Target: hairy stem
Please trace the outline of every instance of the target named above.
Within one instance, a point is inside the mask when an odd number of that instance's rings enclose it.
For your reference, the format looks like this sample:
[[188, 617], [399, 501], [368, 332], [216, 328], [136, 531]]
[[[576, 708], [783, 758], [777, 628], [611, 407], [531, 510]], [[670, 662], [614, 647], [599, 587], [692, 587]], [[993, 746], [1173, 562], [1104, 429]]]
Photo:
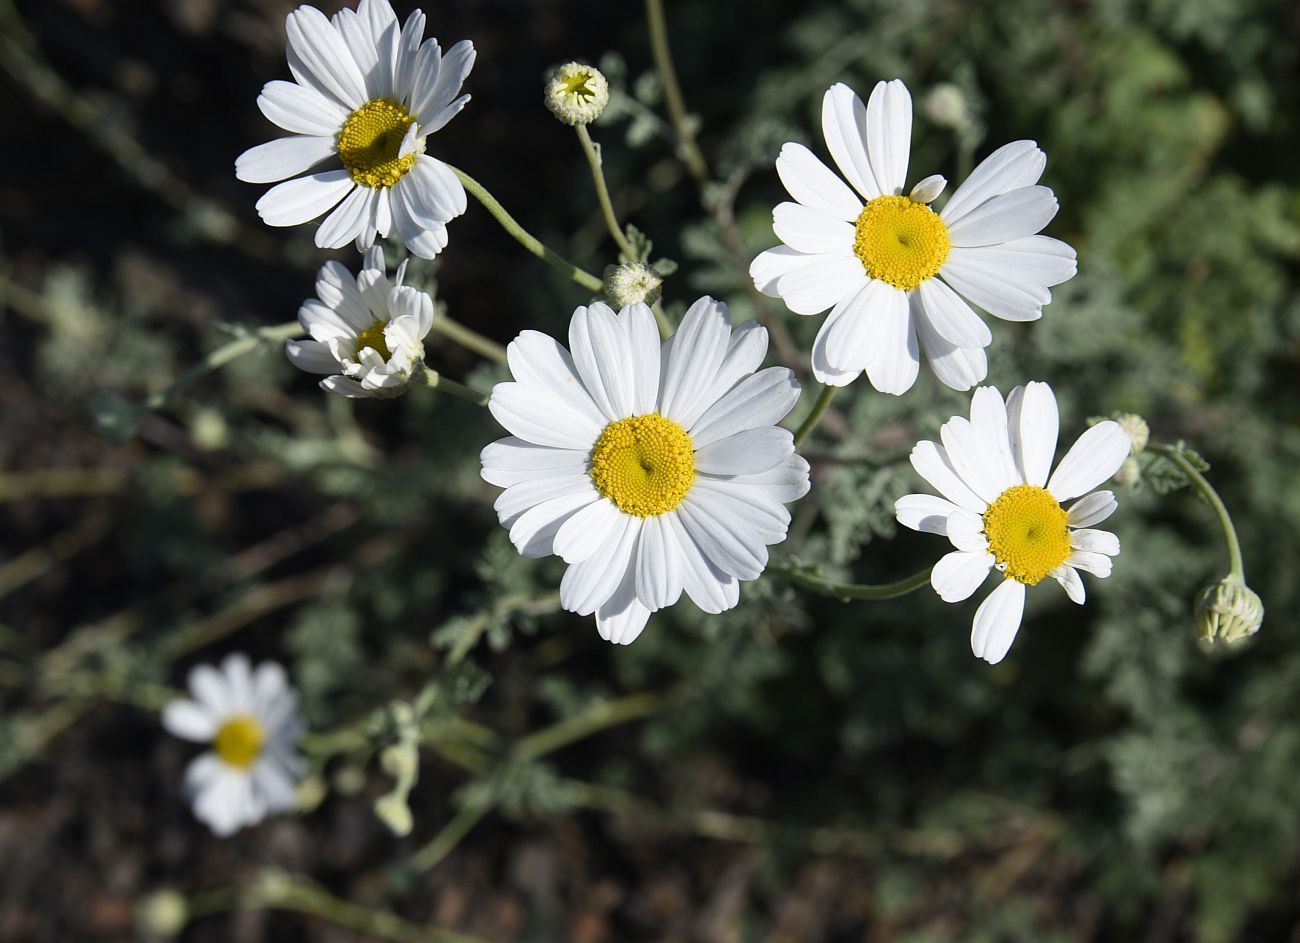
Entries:
[[770, 565], [768, 570], [785, 576], [793, 582], [805, 588], [846, 602], [853, 600], [878, 601], [902, 596], [929, 585], [931, 572], [929, 568], [892, 583], [878, 584], [859, 584], [836, 582], [819, 577], [791, 565]]
[[432, 330], [469, 349], [497, 363], [503, 364], [507, 363], [506, 350], [502, 345], [443, 315], [433, 318]]
[[808, 436], [816, 426], [826, 412], [838, 388], [827, 385], [823, 385], [819, 395], [810, 412], [800, 425], [794, 435], [794, 443], [797, 448]]
[[1146, 449], [1169, 459], [1186, 475], [1194, 487], [1212, 508], [1221, 527], [1227, 547], [1230, 569], [1230, 576], [1244, 583], [1244, 564], [1239, 542], [1230, 514], [1216, 491], [1204, 476], [1186, 457], [1182, 443], [1171, 445], [1148, 443]]

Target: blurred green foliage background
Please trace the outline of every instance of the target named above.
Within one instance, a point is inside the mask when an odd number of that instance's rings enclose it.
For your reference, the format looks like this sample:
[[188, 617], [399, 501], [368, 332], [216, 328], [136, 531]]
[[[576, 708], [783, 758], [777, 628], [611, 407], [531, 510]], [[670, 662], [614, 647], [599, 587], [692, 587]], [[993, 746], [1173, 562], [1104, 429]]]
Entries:
[[[1045, 148], [1062, 211], [1047, 231], [1079, 249], [1079, 271], [1035, 324], [994, 323], [989, 383], [1049, 379], [1061, 400], [1064, 441], [1096, 414], [1141, 412], [1159, 441], [1185, 440], [1203, 454], [1240, 530], [1250, 583], [1269, 608], [1261, 635], [1230, 653], [1197, 648], [1190, 601], [1227, 568], [1214, 518], [1191, 492], [1143, 486], [1121, 493], [1122, 557], [1080, 610], [1052, 587], [1036, 593], [1009, 659], [992, 669], [969, 654], [971, 603], [949, 607], [928, 591], [880, 604], [811, 597], [773, 574], [745, 587], [736, 611], [706, 618], [686, 602], [658, 616], [630, 649], [601, 643], [590, 620], [556, 611], [560, 562], [519, 560], [496, 522], [476, 454], [500, 433], [480, 409], [421, 389], [393, 403], [329, 399], [267, 344], [143, 416], [130, 409], [242, 330], [290, 321], [323, 259], [307, 229], [267, 230], [252, 210], [259, 190], [233, 180], [234, 156], [273, 135], [253, 104], [262, 82], [283, 77], [283, 2], [0, 2], [0, 302], [0, 940], [130, 940], [159, 931], [160, 890], [189, 900], [183, 940], [950, 941], [1300, 941], [1300, 583], [1300, 160], [1300, 12], [1285, 0], [668, 1], [676, 63], [714, 181], [701, 194], [674, 155], [639, 4], [446, 0], [425, 11], [444, 45], [466, 36], [479, 48], [470, 107], [429, 145], [483, 182], [532, 231], [592, 271], [614, 261], [576, 140], [540, 106], [544, 70], [572, 57], [602, 64], [618, 93], [594, 132], [619, 211], [681, 267], [664, 288], [671, 314], [705, 292], [729, 301], [737, 322], [759, 314], [738, 264], [772, 244], [770, 209], [784, 197], [771, 165], [783, 141], [799, 139], [824, 155], [818, 115], [825, 87], [903, 77], [918, 102], [910, 181], [936, 170], [955, 180], [1001, 142], [1031, 136]], [[192, 665], [236, 649], [287, 663], [314, 731], [307, 811], [218, 842], [190, 817], [179, 792], [188, 747], [164, 735], [155, 714]], [[854, 385], [808, 445], [815, 481], [775, 559], [820, 565], [837, 578], [883, 583], [937, 560], [943, 542], [894, 527], [892, 500], [918, 486], [905, 454], [968, 401], [925, 375], [902, 400]], [[452, 317], [503, 343], [525, 326], [561, 333], [584, 294], [519, 249], [473, 204], [436, 265], [419, 268]], [[394, 785], [377, 754], [413, 728], [423, 741], [409, 836], [395, 837], [371, 808]], [[466, 350], [430, 341], [430, 366], [485, 389], [506, 374]], [[806, 352], [819, 322], [776, 307], [771, 311]]]

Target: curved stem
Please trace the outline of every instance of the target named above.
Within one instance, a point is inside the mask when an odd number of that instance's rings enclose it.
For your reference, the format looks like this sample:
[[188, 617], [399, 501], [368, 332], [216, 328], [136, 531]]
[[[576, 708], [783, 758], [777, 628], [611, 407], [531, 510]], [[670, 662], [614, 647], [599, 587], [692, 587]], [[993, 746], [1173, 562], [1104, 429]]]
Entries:
[[838, 388], [831, 386], [824, 385], [811, 411], [798, 428], [794, 435], [794, 443], [797, 448], [807, 437], [816, 426], [827, 410]]
[[505, 347], [500, 344], [441, 314], [433, 319], [432, 330], [441, 334], [455, 342], [497, 363], [503, 364], [507, 362]]
[[1171, 446], [1155, 443], [1148, 443], [1146, 449], [1169, 459], [1185, 474], [1199, 493], [1210, 505], [1219, 521], [1227, 546], [1230, 568], [1229, 576], [1245, 583], [1244, 564], [1238, 539], [1229, 512], [1214, 488], [1195, 466], [1186, 458], [1182, 444]]
[[646, 0], [646, 8], [652, 51], [664, 90], [667, 108], [677, 138], [680, 155], [692, 176], [701, 183], [708, 180], [708, 168], [690, 127], [669, 44], [662, 0]]
[[455, 173], [467, 190], [479, 201], [507, 232], [528, 251], [549, 264], [557, 270], [583, 287], [595, 293], [600, 293], [604, 287], [601, 280], [570, 262], [547, 247], [523, 228], [480, 183], [460, 169], [448, 164], [449, 168]]
[[790, 565], [769, 565], [768, 570], [785, 576], [793, 582], [805, 588], [843, 601], [858, 600], [876, 601], [900, 597], [930, 584], [930, 572], [929, 568], [892, 583], [880, 584], [858, 584], [835, 582], [818, 577]]
[[486, 406], [490, 395], [443, 377], [437, 372], [424, 365], [420, 377], [425, 385], [479, 406]]
[[206, 374], [213, 371], [266, 344], [281, 342], [297, 337], [305, 333], [301, 325], [296, 321], [248, 331], [238, 338], [207, 354], [166, 388], [147, 397], [141, 404], [145, 410], [158, 409], [179, 392]]
[[585, 125], [579, 124], [574, 126], [583, 151], [590, 168], [597, 197], [607, 228], [618, 247], [628, 261], [640, 261], [635, 251], [627, 239], [614, 210], [603, 171], [603, 164], [600, 148], [592, 139]]

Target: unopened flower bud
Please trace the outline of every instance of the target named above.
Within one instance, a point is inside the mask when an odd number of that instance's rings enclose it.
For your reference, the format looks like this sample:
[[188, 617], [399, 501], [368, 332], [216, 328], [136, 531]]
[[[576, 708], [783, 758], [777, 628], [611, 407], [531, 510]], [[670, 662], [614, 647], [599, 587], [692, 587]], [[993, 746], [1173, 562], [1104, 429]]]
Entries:
[[571, 62], [556, 69], [548, 81], [545, 91], [545, 102], [547, 107], [560, 121], [572, 126], [589, 124], [601, 114], [609, 100], [608, 84], [602, 73], [594, 67], [575, 62]]
[[1131, 441], [1131, 455], [1136, 456], [1144, 450], [1149, 440], [1149, 427], [1145, 420], [1139, 415], [1131, 413], [1115, 415], [1114, 419], [1129, 436]]
[[149, 895], [137, 905], [137, 921], [141, 934], [146, 937], [167, 939], [178, 935], [189, 919], [187, 899], [175, 890], [164, 889]]
[[1123, 463], [1114, 476], [1114, 480], [1118, 485], [1135, 486], [1141, 481], [1141, 468], [1137, 459], [1130, 455]]
[[950, 83], [942, 83], [935, 86], [925, 97], [923, 107], [925, 112], [934, 123], [941, 126], [955, 129], [964, 128], [971, 122], [965, 96], [957, 86]]
[[1201, 638], [1211, 644], [1217, 641], [1233, 644], [1256, 633], [1261, 626], [1264, 614], [1264, 608], [1260, 597], [1243, 583], [1233, 577], [1226, 577], [1202, 591], [1196, 606], [1196, 619]]
[[632, 304], [641, 303], [651, 305], [660, 299], [662, 278], [646, 265], [636, 262], [607, 267], [605, 271], [604, 284], [604, 292], [615, 307], [620, 309]]
[[373, 808], [376, 815], [391, 831], [396, 837], [404, 837], [412, 831], [413, 825], [412, 815], [403, 795], [395, 792], [384, 795], [375, 802]]

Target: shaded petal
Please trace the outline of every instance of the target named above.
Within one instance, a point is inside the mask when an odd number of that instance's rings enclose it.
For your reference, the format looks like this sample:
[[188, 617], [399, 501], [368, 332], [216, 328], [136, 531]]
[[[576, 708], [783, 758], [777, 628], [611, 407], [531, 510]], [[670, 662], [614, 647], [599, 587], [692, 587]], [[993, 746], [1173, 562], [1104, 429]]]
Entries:
[[536, 478], [587, 473], [590, 453], [586, 450], [557, 448], [535, 445], [513, 436], [489, 444], [481, 451], [480, 458], [482, 466], [481, 477], [490, 484], [506, 487]]
[[949, 500], [958, 506], [982, 515], [989, 503], [978, 496], [965, 482], [951, 461], [946, 450], [935, 442], [924, 440], [917, 443], [910, 455], [911, 463], [918, 474]]
[[1068, 510], [1067, 518], [1069, 526], [1082, 528], [1092, 526], [1106, 519], [1116, 510], [1118, 503], [1113, 493], [1107, 489], [1086, 495], [1074, 503]]
[[509, 533], [510, 539], [521, 555], [527, 558], [538, 558], [553, 554], [553, 542], [560, 527], [574, 514], [600, 497], [593, 486], [588, 493], [579, 492], [544, 501], [519, 515], [510, 526]]
[[179, 699], [169, 702], [164, 708], [161, 719], [164, 729], [175, 736], [194, 742], [208, 742], [215, 736], [220, 724], [219, 719], [208, 706], [186, 699]]
[[583, 417], [590, 425], [603, 426], [606, 420], [580, 378], [570, 353], [552, 337], [538, 331], [524, 330], [507, 347], [507, 362], [514, 379], [521, 384], [543, 387], [560, 397], [575, 412]]
[[1085, 604], [1086, 592], [1081, 578], [1076, 570], [1068, 564], [1064, 564], [1055, 568], [1050, 574], [1065, 591], [1070, 600], [1079, 605]]
[[[773, 214], [773, 232], [788, 246], [805, 253], [833, 253], [853, 248], [856, 230], [852, 224], [794, 202], [783, 202], [775, 207]], [[282, 179], [275, 177], [267, 179]]]
[[641, 518], [621, 515], [614, 534], [603, 552], [581, 562], [568, 566], [561, 583], [561, 604], [566, 610], [587, 616], [608, 601], [628, 574], [643, 522]]
[[608, 499], [601, 499], [590, 504], [569, 518], [559, 529], [554, 540], [553, 552], [567, 563], [574, 564], [590, 558], [604, 549], [611, 546], [623, 530], [622, 518], [627, 516]]
[[982, 517], [964, 509], [956, 508], [947, 518], [944, 533], [959, 551], [986, 553], [989, 549], [989, 543], [984, 532]]
[[797, 143], [785, 143], [776, 161], [777, 173], [786, 189], [795, 200], [807, 207], [839, 220], [854, 222], [861, 213], [863, 205], [850, 189], [805, 146]]
[[1066, 561], [1068, 565], [1092, 574], [1100, 578], [1107, 578], [1111, 573], [1113, 564], [1110, 556], [1092, 551], [1072, 550]]
[[1046, 155], [1031, 140], [1020, 140], [1003, 145], [984, 159], [954, 193], [940, 216], [950, 226], [991, 198], [1007, 192], [1036, 184], [1041, 176], [1046, 164]]
[[927, 494], [909, 494], [901, 497], [895, 501], [894, 509], [897, 520], [906, 527], [917, 531], [946, 536], [947, 532], [946, 526], [948, 516], [960, 508], [943, 498]]
[[881, 297], [885, 302], [874, 315], [880, 324], [879, 345], [868, 364], [866, 372], [874, 388], [881, 392], [900, 396], [909, 390], [915, 382], [919, 372], [920, 357], [918, 335], [913, 325], [907, 293], [891, 287], [889, 293]]
[[849, 249], [839, 252], [814, 255], [811, 262], [781, 275], [776, 281], [776, 292], [791, 310], [800, 314], [817, 314], [829, 308], [842, 298], [858, 290], [868, 277], [862, 263]]
[[997, 664], [1004, 658], [1018, 632], [1023, 614], [1025, 591], [1024, 585], [1014, 580], [1004, 579], [1000, 585], [983, 601], [975, 614], [971, 641], [973, 653], [991, 664]]
[[1070, 535], [1071, 547], [1075, 550], [1085, 551], [1104, 554], [1110, 556], [1117, 556], [1120, 552], [1120, 541], [1114, 533], [1108, 531], [1085, 528], [1073, 530]]
[[729, 347], [731, 338], [730, 313], [726, 305], [706, 296], [697, 300], [688, 310], [671, 341], [671, 346], [663, 361], [658, 411], [690, 431], [705, 411], [715, 404], [707, 400]]
[[868, 155], [877, 185], [884, 195], [897, 195], [903, 193], [909, 158], [912, 118], [912, 103], [910, 94], [902, 81], [895, 79], [876, 83], [867, 105], [866, 123]]
[[379, 197], [378, 192], [366, 187], [356, 187], [330, 214], [316, 231], [315, 240], [317, 246], [323, 248], [340, 248], [355, 240], [366, 228], [372, 214], [371, 202]]
[[341, 368], [339, 363], [326, 345], [313, 340], [291, 340], [286, 342], [285, 353], [292, 364], [303, 371], [319, 374], [328, 374], [337, 373]]
[[957, 347], [968, 348], [984, 348], [992, 342], [992, 332], [979, 316], [950, 288], [942, 280], [931, 278], [921, 283], [914, 295], [919, 297], [924, 311], [924, 315], [939, 335]]
[[784, 245], [780, 245], [762, 252], [750, 263], [749, 273], [759, 291], [769, 297], [780, 297], [777, 284], [780, 276], [812, 263], [818, 256], [799, 252]]
[[946, 602], [960, 602], [970, 597], [986, 578], [994, 562], [993, 554], [986, 552], [953, 551], [947, 554], [936, 563], [931, 572], [931, 585], [939, 596]]
[[677, 602], [683, 590], [683, 561], [675, 531], [667, 521], [668, 515], [660, 515], [646, 518], [641, 530], [640, 543], [637, 554], [636, 595], [642, 605], [652, 612]]
[[867, 111], [861, 100], [853, 90], [843, 83], [837, 83], [828, 89], [823, 98], [822, 127], [828, 149], [844, 177], [867, 201], [882, 195], [867, 153]]
[[589, 416], [574, 409], [565, 398], [545, 387], [508, 382], [497, 384], [494, 388], [488, 404], [493, 416], [512, 434], [533, 444], [569, 449], [591, 450], [602, 430], [603, 426]]
[[1049, 384], [1032, 380], [1026, 387], [1018, 387], [1008, 399], [1008, 425], [1013, 456], [1020, 475], [1026, 483], [1040, 487], [1046, 484], [1055, 452], [1059, 429], [1059, 419], [1057, 402]]
[[666, 526], [672, 530], [681, 556], [683, 589], [694, 603], [704, 612], [714, 614], [733, 608], [739, 600], [739, 582], [732, 576], [723, 572], [710, 562], [690, 535], [676, 513], [671, 513], [660, 516]]
[[913, 321], [923, 350], [932, 371], [943, 384], [953, 389], [966, 391], [987, 377], [987, 357], [983, 348], [960, 348], [940, 336], [923, 312], [918, 312], [921, 302], [918, 294], [913, 291], [908, 298], [913, 311]]
[[765, 426], [773, 426], [788, 414], [798, 400], [800, 389], [792, 371], [784, 367], [769, 367], [748, 376], [700, 415], [693, 424], [686, 427], [696, 448], [700, 449], [737, 433]]
[[278, 227], [297, 225], [314, 219], [333, 207], [357, 186], [345, 168], [316, 173], [286, 181], [270, 189], [258, 200], [256, 207], [262, 220], [269, 225]]
[[297, 65], [308, 73], [316, 86], [326, 91], [351, 111], [361, 106], [367, 99], [364, 79], [343, 38], [322, 13], [313, 7], [305, 5], [288, 14], [286, 28], [289, 47], [293, 54], [290, 62], [291, 70]]
[[339, 103], [311, 87], [276, 79], [266, 84], [257, 100], [258, 106], [267, 119], [285, 130], [300, 134], [334, 137], [340, 132], [349, 115], [349, 111]]
[[794, 451], [793, 436], [789, 430], [770, 425], [762, 425], [712, 442], [695, 452], [695, 465], [697, 472], [723, 476], [758, 474], [780, 465]]
[[247, 150], [236, 159], [236, 177], [244, 182], [265, 183], [279, 181], [302, 173], [336, 153], [336, 148], [333, 138], [297, 135], [274, 140]]
[[1060, 205], [1049, 187], [1033, 186], [1017, 189], [990, 199], [949, 225], [949, 236], [953, 247], [987, 246], [1014, 240], [1037, 233], [1055, 216]]

